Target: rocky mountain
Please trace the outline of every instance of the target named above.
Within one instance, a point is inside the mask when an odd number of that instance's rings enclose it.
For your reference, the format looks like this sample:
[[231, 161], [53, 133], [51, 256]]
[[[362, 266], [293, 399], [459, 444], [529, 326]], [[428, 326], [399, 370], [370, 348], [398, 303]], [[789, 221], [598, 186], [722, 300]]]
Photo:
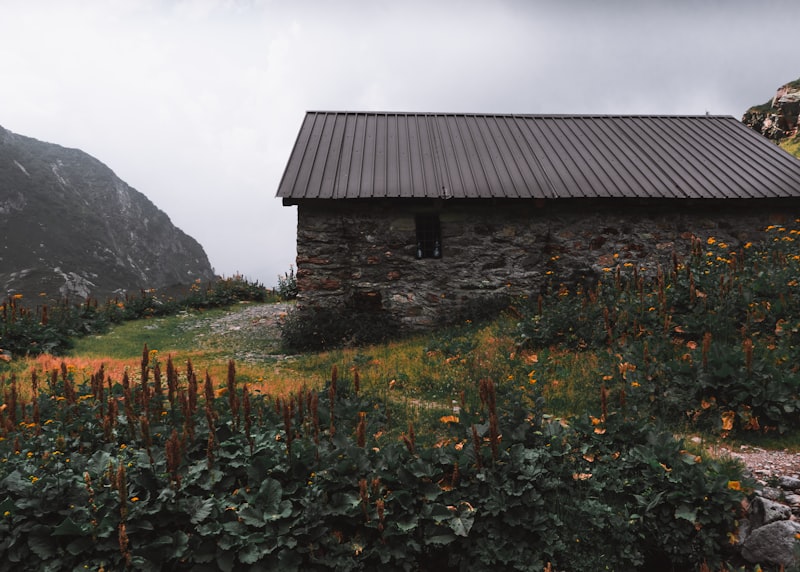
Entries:
[[154, 205], [146, 196], [127, 185], [104, 164], [82, 151], [40, 141], [13, 133], [0, 126], [0, 299], [15, 294], [31, 297], [82, 299], [90, 295], [101, 300], [118, 293], [137, 292], [143, 288], [161, 288], [214, 278], [213, 271], [201, 245], [172, 224], [168, 216]]
[[742, 122], [768, 138], [773, 140], [786, 150], [796, 156], [800, 157], [800, 79], [782, 85], [770, 100], [761, 105], [753, 106], [745, 112]]

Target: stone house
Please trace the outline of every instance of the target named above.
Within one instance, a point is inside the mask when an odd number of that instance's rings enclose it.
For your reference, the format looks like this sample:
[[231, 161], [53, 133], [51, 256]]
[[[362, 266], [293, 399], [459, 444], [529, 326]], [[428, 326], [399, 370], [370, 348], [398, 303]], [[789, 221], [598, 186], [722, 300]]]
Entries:
[[297, 277], [300, 306], [342, 308], [389, 315], [409, 328], [423, 328], [455, 317], [465, 305], [500, 296], [536, 293], [563, 283], [594, 282], [616, 265], [635, 266], [647, 272], [688, 251], [693, 235], [704, 240], [712, 235], [734, 246], [757, 237], [766, 225], [800, 215], [800, 162], [730, 116], [586, 116], [339, 112], [309, 112], [305, 117], [278, 190], [284, 205], [297, 205]]

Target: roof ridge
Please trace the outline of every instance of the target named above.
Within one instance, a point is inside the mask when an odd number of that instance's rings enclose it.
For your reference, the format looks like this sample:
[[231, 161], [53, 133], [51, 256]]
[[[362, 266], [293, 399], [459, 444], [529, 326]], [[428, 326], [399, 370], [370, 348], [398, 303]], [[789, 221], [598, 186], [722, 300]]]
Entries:
[[614, 118], [667, 118], [674, 119], [678, 118], [695, 119], [737, 119], [729, 115], [703, 114], [647, 114], [601, 113], [576, 114], [562, 113], [513, 113], [509, 112], [503, 113], [479, 112], [436, 112], [402, 111], [352, 110], [307, 110], [305, 114], [336, 114], [340, 115], [423, 116], [470, 117], [504, 117], [556, 119], [561, 118], [579, 119]]

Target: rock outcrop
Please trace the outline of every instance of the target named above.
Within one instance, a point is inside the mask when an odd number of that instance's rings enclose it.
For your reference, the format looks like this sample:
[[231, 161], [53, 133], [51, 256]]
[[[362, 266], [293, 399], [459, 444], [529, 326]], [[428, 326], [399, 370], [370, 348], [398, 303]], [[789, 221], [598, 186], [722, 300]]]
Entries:
[[174, 226], [167, 215], [142, 194], [117, 177], [109, 167], [82, 151], [63, 147], [15, 134], [0, 127], [0, 298], [15, 294], [37, 297], [82, 299], [88, 296], [100, 298], [143, 288], [161, 288], [212, 279], [214, 275], [206, 254], [199, 243]]
[[789, 151], [797, 155], [800, 142], [800, 78], [780, 87], [772, 98], [766, 104], [754, 106], [747, 110], [742, 119], [743, 123], [770, 139], [774, 140]]

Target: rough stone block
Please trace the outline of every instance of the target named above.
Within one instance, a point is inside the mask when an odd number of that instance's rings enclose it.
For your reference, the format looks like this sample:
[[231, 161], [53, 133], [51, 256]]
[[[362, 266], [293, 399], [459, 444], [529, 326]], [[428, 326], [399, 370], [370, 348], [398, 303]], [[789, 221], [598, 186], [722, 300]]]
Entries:
[[750, 521], [754, 529], [782, 520], [788, 520], [791, 516], [791, 511], [790, 507], [775, 501], [760, 497], [756, 497], [752, 504], [750, 514]]
[[782, 520], [761, 527], [754, 530], [748, 535], [742, 546], [742, 555], [748, 562], [788, 567], [795, 565], [794, 550], [795, 544], [797, 540], [796, 535], [800, 534], [800, 524], [794, 521]]

